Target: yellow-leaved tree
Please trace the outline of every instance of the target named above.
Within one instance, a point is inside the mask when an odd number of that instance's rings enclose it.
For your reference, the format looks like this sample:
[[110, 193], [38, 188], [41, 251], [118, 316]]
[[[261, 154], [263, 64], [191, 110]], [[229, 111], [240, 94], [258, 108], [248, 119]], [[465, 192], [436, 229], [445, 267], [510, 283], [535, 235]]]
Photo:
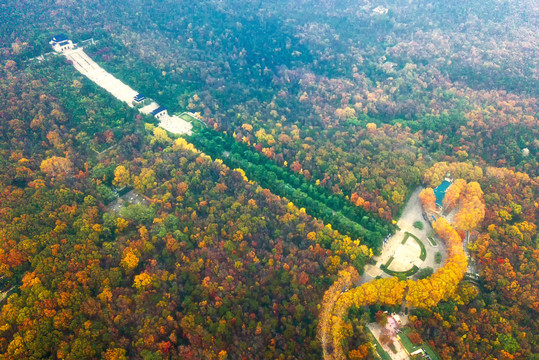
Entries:
[[129, 185], [130, 179], [130, 171], [123, 166], [121, 165], [115, 168], [114, 174], [113, 185], [119, 188], [123, 188]]

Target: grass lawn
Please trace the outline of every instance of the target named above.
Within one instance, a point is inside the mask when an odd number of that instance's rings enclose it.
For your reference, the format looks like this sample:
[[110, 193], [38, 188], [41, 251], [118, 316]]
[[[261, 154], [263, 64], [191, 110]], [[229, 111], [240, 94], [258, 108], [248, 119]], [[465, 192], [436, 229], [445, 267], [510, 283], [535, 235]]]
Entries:
[[389, 270], [386, 265], [381, 265], [380, 268], [382, 270], [389, 275], [394, 276], [403, 275], [407, 277], [414, 275], [419, 269], [415, 264], [410, 270], [400, 272], [396, 271]]
[[417, 346], [412, 343], [408, 336], [409, 332], [410, 334], [411, 329], [407, 328], [402, 330], [402, 332], [398, 334], [398, 337], [401, 342], [401, 344], [405, 347], [409, 354], [419, 349], [423, 349], [433, 360], [439, 360], [439, 358], [430, 347], [426, 344], [422, 344], [421, 346]]
[[411, 353], [421, 348], [421, 346], [417, 346], [412, 343], [408, 336], [407, 336], [410, 331], [410, 329], [402, 329], [404, 330], [397, 335], [402, 344], [408, 352], [409, 353]]
[[[394, 276], [403, 275], [407, 277], [414, 275], [419, 269], [415, 264], [410, 270], [404, 271], [393, 271], [388, 268], [395, 257], [391, 257], [386, 264], [381, 265], [379, 268], [389, 275]], [[419, 244], [421, 251], [419, 258], [423, 261], [425, 260], [427, 255], [425, 246], [416, 236], [406, 231], [404, 238], [401, 242], [401, 244], [405, 244], [407, 240], [411, 237]]]
[[180, 115], [180, 118], [186, 121], [191, 122], [196, 121], [197, 119], [190, 115], [186, 113], [184, 113]]
[[429, 236], [428, 235], [428, 239], [432, 246], [437, 246], [437, 242], [435, 241], [433, 237]]
[[425, 344], [423, 344], [423, 348], [427, 354], [431, 357], [432, 360], [439, 360], [439, 358], [429, 345]]
[[404, 237], [402, 241], [401, 240], [401, 244], [405, 244], [408, 239], [411, 235], [411, 233], [406, 232]]
[[420, 259], [423, 261], [425, 260], [427, 255], [426, 253], [426, 249], [424, 245], [421, 240], [420, 240], [414, 235], [410, 233], [406, 232], [406, 235], [402, 243], [404, 244], [408, 238], [408, 237], [412, 237], [418, 244], [420, 247], [421, 251], [420, 255]]

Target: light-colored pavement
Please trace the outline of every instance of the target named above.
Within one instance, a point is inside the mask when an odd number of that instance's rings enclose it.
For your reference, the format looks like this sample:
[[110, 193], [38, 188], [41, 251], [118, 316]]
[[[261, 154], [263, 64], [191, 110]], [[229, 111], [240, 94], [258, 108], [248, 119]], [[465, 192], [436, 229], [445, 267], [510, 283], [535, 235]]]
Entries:
[[132, 190], [120, 197], [115, 200], [108, 205], [108, 209], [113, 212], [120, 213], [121, 209], [128, 204], [140, 204], [149, 205], [148, 201], [139, 194], [134, 190]]
[[133, 98], [139, 93], [116, 78], [102, 68], [96, 63], [84, 52], [82, 48], [79, 48], [74, 50], [64, 52], [66, 58], [72, 61], [74, 67], [80, 72], [98, 85], [106, 90], [119, 100], [126, 102], [129, 106], [133, 107], [132, 103]]
[[[434, 235], [433, 237], [438, 245], [433, 246], [428, 239], [429, 232], [432, 233], [432, 229], [428, 221], [423, 218], [423, 213], [421, 203], [419, 197], [422, 187], [418, 187], [412, 194], [403, 211], [397, 225], [400, 229], [386, 241], [382, 248], [380, 256], [372, 257], [377, 263], [374, 265], [366, 265], [365, 272], [361, 282], [367, 282], [377, 276], [390, 277], [380, 269], [381, 265], [386, 264], [391, 257], [395, 257], [389, 268], [396, 271], [405, 271], [411, 268], [415, 265], [421, 268], [431, 267], [434, 271], [442, 266], [446, 257], [446, 248], [444, 243]], [[425, 261], [423, 261], [419, 258], [420, 250], [414, 239], [409, 238], [405, 244], [401, 244], [406, 232], [411, 233], [421, 240], [425, 247], [427, 254]], [[435, 263], [436, 252], [440, 252], [442, 256], [442, 261], [439, 265]], [[416, 228], [412, 225], [417, 221], [421, 221], [424, 225], [422, 230]]]
[[408, 360], [409, 357], [405, 349], [401, 343], [397, 335], [398, 331], [403, 327], [408, 324], [409, 320], [407, 315], [403, 314], [394, 314], [388, 318], [388, 323], [384, 328], [377, 323], [370, 323], [367, 325], [368, 327], [379, 342], [380, 342], [380, 336], [385, 328], [385, 334], [390, 336], [392, 340], [396, 350], [395, 354], [389, 347], [382, 344], [382, 348], [386, 351], [393, 360]]
[[[81, 47], [76, 49], [63, 52], [67, 59], [70, 60], [74, 67], [81, 73], [99, 86], [106, 90], [118, 99], [128, 104], [128, 106], [133, 107], [133, 99], [139, 93], [109, 73], [101, 67], [86, 54]], [[192, 132], [192, 124], [175, 115], [169, 115], [167, 114], [159, 118], [159, 126], [168, 131], [175, 134], [186, 134], [190, 135]], [[159, 107], [159, 103], [153, 102], [139, 109], [140, 112], [147, 115]]]
[[[390, 331], [385, 331], [386, 335], [388, 335], [391, 339], [396, 350], [395, 354], [387, 345], [380, 343], [380, 337], [384, 329], [377, 323], [371, 323], [367, 325], [368, 327], [381, 345], [384, 350], [388, 353], [392, 360], [408, 360], [409, 358], [408, 354], [396, 335], [396, 330], [391, 329]], [[390, 326], [389, 323], [386, 328]]]
[[150, 113], [158, 108], [159, 108], [159, 104], [158, 104], [155, 102], [151, 102], [151, 103], [139, 109], [140, 112], [146, 114], [152, 114]]
[[186, 121], [175, 115], [172, 116], [166, 115], [161, 117], [159, 126], [168, 131], [172, 133], [179, 134], [185, 134], [192, 135], [192, 124]]
[[420, 258], [421, 252], [421, 248], [417, 241], [411, 237], [408, 237], [407, 241], [404, 244], [400, 243], [395, 252], [394, 259], [388, 267], [389, 270], [402, 272], [411, 269], [415, 265], [419, 267], [423, 262]]

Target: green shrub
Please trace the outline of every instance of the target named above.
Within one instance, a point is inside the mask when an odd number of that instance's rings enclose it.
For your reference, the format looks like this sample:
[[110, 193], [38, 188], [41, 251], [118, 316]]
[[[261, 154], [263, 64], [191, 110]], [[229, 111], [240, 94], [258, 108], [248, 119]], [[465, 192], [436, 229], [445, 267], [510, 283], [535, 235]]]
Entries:
[[420, 247], [421, 251], [420, 255], [420, 259], [423, 261], [425, 260], [427, 255], [425, 246], [424, 245], [421, 240], [414, 235], [410, 233], [406, 232], [406, 234], [404, 240], [402, 241], [402, 245], [403, 244], [407, 241], [409, 237], [411, 237], [417, 242]]
[[414, 275], [419, 269], [415, 264], [411, 269], [402, 272], [389, 270], [385, 265], [381, 265], [380, 268], [382, 270], [389, 275], [394, 276], [401, 278], [403, 277], [401, 276], [408, 277]]
[[417, 274], [417, 279], [424, 279], [432, 275], [434, 271], [433, 272], [433, 268], [429, 267], [425, 267], [427, 268], [420, 269]]

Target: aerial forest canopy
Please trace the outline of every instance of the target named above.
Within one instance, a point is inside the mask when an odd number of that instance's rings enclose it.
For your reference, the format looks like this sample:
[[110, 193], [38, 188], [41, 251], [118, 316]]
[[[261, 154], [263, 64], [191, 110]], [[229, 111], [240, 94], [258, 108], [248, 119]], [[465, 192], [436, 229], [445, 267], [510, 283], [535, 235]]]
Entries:
[[[341, 0], [112, 1], [6, 0], [0, 6], [0, 359], [365, 359], [428, 356], [441, 359], [539, 359], [539, 221], [539, 8], [534, 0], [363, 1]], [[89, 76], [69, 55], [78, 52], [96, 62], [101, 75]], [[185, 121], [193, 131], [182, 134], [166, 130], [165, 121]], [[138, 98], [126, 101], [119, 96], [126, 86], [136, 90]], [[163, 119], [152, 111], [168, 111]]]

